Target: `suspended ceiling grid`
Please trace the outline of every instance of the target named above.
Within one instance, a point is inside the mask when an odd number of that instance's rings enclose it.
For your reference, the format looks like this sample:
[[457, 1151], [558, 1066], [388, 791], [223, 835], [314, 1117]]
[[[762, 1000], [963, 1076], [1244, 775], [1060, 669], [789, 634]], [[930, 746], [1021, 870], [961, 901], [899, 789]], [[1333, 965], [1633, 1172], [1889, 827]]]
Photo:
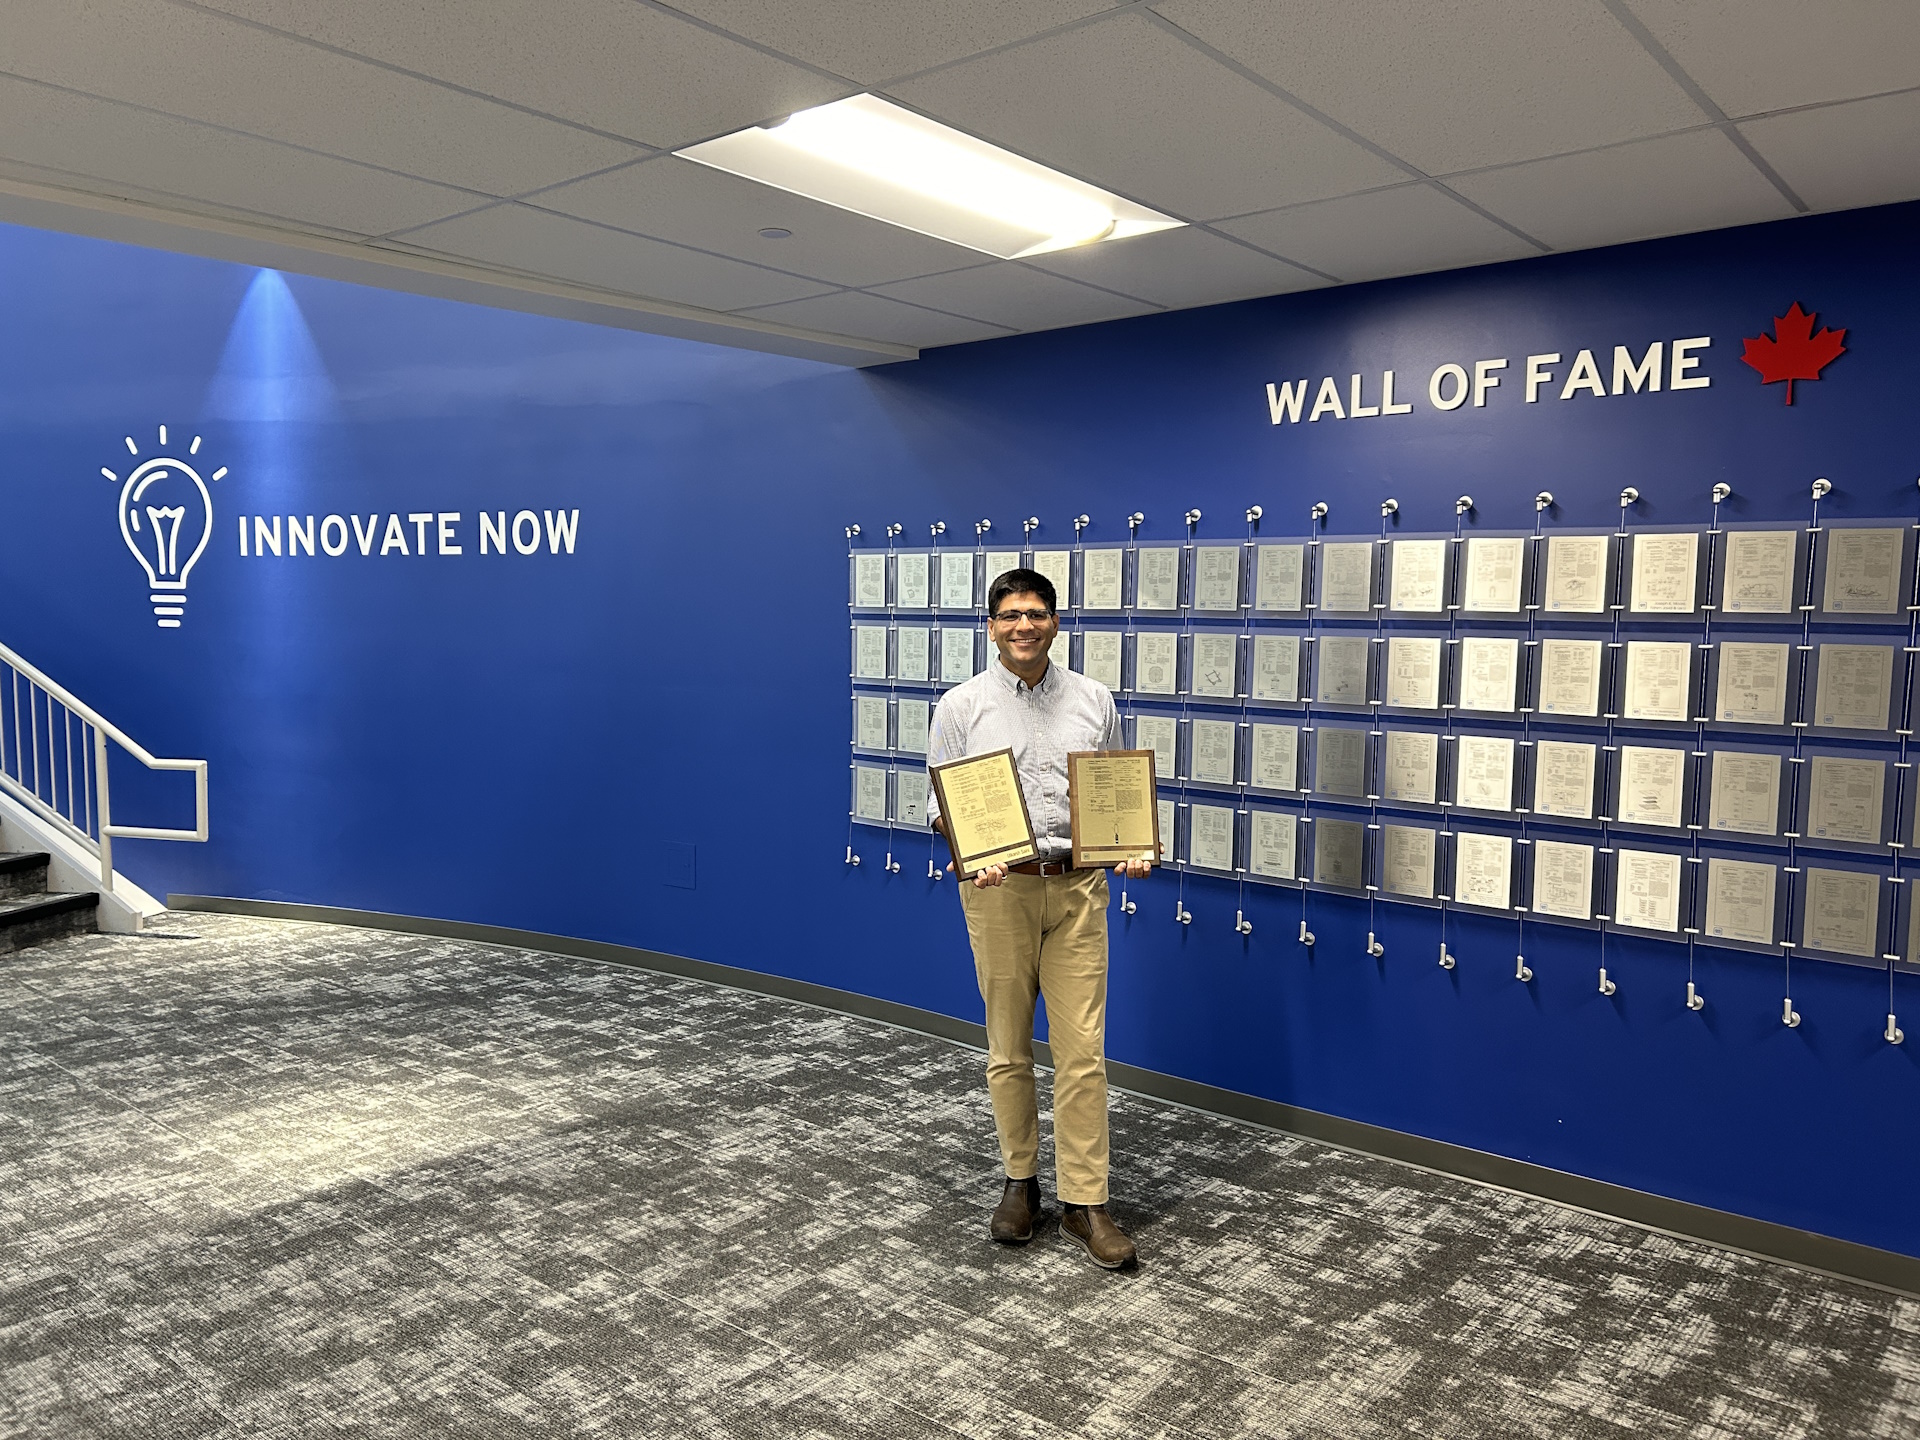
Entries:
[[[10, 0], [0, 24], [0, 218], [491, 303], [860, 364], [993, 336], [1920, 197], [1920, 5], [1903, 0], [1185, 0], [1113, 5], [1093, 0], [679, 0]], [[672, 150], [858, 91], [872, 91], [1188, 222], [1187, 228], [1021, 261], [1001, 261], [676, 159]]]

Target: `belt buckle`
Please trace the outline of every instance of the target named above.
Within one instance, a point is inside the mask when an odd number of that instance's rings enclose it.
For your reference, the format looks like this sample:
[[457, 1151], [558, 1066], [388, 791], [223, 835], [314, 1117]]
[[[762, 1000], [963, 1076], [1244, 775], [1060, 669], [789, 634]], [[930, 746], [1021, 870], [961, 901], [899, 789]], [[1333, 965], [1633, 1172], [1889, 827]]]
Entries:
[[1070, 862], [1065, 860], [1042, 860], [1040, 866], [1040, 872], [1043, 878], [1063, 875], [1068, 873], [1071, 868]]

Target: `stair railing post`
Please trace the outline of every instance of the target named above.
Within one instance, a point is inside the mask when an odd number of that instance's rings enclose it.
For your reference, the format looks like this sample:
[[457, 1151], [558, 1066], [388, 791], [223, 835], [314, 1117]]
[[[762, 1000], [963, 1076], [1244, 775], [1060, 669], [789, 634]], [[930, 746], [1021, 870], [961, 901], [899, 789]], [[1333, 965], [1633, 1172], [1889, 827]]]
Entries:
[[97, 782], [95, 787], [97, 800], [98, 845], [101, 884], [107, 894], [112, 894], [114, 882], [108, 774], [108, 755], [107, 738], [98, 726], [93, 726]]

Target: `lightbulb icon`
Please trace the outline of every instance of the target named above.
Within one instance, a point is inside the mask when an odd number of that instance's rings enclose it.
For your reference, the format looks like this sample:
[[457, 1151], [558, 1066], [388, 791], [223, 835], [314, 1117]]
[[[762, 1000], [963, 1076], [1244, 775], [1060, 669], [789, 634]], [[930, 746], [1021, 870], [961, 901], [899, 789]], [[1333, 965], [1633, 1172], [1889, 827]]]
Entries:
[[[130, 434], [123, 441], [138, 464], [124, 479], [105, 466], [100, 474], [121, 486], [117, 512], [122, 538], [148, 578], [150, 599], [158, 628], [180, 628], [186, 610], [188, 575], [207, 547], [212, 527], [212, 503], [208, 485], [190, 461], [168, 453], [167, 426], [157, 427], [161, 454], [141, 461], [139, 447]], [[197, 456], [203, 439], [196, 434], [186, 452], [189, 457]], [[228, 473], [225, 466], [214, 471], [209, 479], [217, 482]]]

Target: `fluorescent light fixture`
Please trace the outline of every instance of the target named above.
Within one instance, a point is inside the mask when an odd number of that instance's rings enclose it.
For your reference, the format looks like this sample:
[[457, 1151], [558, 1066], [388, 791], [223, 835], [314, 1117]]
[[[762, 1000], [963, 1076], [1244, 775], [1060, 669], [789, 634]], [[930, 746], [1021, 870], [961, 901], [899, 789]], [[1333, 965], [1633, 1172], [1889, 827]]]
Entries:
[[750, 128], [679, 151], [681, 157], [895, 225], [1007, 259], [1021, 258], [1176, 227], [1183, 223], [875, 97], [863, 94], [802, 111], [777, 124]]

